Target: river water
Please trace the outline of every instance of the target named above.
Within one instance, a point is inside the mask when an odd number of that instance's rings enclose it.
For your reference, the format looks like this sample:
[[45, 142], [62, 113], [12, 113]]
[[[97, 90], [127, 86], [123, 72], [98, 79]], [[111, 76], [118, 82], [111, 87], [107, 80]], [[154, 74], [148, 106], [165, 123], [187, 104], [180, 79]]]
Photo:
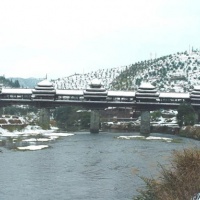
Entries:
[[[131, 139], [129, 140], [116, 138], [119, 136], [138, 135], [140, 133], [106, 133], [92, 134], [85, 132], [83, 133], [76, 133], [72, 136], [62, 137], [56, 140], [46, 142], [42, 142], [49, 145], [49, 148], [35, 151], [20, 151], [12, 148], [11, 142], [9, 142], [1, 148], [0, 159], [1, 166], [0, 169], [0, 199], [5, 200], [77, 200], [81, 199], [86, 200], [131, 200], [137, 193], [137, 189], [141, 188], [144, 184], [139, 176], [154, 177], [158, 175], [160, 168], [158, 164], [168, 165], [170, 160], [171, 151], [193, 146], [199, 146], [199, 142], [194, 140], [167, 135], [156, 134], [156, 133], [150, 135], [155, 136], [170, 137], [175, 140], [171, 142], [167, 142], [160, 140], [145, 140]], [[5, 139], [10, 140], [10, 138]]]

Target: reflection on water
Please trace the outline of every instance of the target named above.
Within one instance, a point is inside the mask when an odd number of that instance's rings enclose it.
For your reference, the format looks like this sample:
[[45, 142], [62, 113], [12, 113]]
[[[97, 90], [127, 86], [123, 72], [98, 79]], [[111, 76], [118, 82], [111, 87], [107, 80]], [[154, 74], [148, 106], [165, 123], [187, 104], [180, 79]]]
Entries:
[[[156, 134], [150, 134], [158, 139], [151, 138], [151, 140], [134, 138], [129, 136], [138, 136], [138, 133], [109, 133], [91, 134], [87, 133], [63, 134], [48, 133], [38, 135], [11, 137], [0, 136], [0, 145], [3, 152], [0, 155], [1, 168], [0, 173], [1, 178], [0, 185], [0, 199], [4, 199], [8, 200], [13, 199], [19, 200], [40, 199], [71, 199], [102, 199], [106, 200], [115, 199], [132, 199], [135, 194], [137, 194], [137, 189], [143, 185], [143, 183], [139, 176], [154, 176], [158, 175], [159, 167], [157, 163], [168, 164], [172, 150], [177, 149], [182, 149], [189, 146], [199, 146], [199, 142], [193, 140], [166, 135]], [[17, 149], [20, 147], [32, 146], [32, 148], [41, 145], [49, 147], [41, 150], [34, 151], [25, 149]], [[170, 138], [171, 143], [157, 138], [160, 137]], [[126, 139], [127, 136], [132, 139]]]

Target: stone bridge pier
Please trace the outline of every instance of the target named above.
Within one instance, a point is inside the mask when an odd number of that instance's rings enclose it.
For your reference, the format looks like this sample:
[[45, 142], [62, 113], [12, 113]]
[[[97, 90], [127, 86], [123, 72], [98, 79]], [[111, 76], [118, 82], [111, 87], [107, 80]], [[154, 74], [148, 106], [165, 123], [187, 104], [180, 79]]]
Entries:
[[150, 135], [150, 111], [142, 111], [141, 114], [141, 118], [140, 133], [141, 135], [148, 136]]
[[46, 130], [50, 129], [50, 109], [48, 108], [42, 108], [41, 110], [40, 108], [39, 117], [39, 123], [38, 123], [42, 128]]
[[[142, 102], [148, 104], [149, 102], [152, 103], [156, 103], [159, 98], [159, 92], [158, 92], [156, 87], [151, 84], [147, 82], [143, 82], [139, 87], [135, 95], [136, 95], [136, 99], [138, 102]], [[141, 121], [140, 130], [140, 134], [146, 136], [150, 135], [150, 113], [149, 108], [151, 109], [151, 107], [148, 108], [146, 107], [145, 109], [145, 104], [143, 104], [143, 109], [141, 109]]]
[[[39, 119], [38, 123], [42, 128], [46, 130], [50, 129], [50, 109], [48, 108], [41, 108], [39, 114]], [[91, 111], [90, 120], [90, 133], [99, 133], [100, 125], [100, 115], [98, 110], [93, 110]]]
[[91, 111], [90, 120], [90, 133], [99, 133], [100, 123], [100, 115], [98, 110], [93, 110]]
[[[150, 135], [150, 111], [141, 111], [141, 118], [140, 133], [141, 135], [148, 136]], [[90, 133], [99, 133], [100, 125], [100, 115], [98, 110], [93, 110], [92, 112], [91, 110], [90, 121]]]
[[195, 123], [199, 123], [200, 121], [200, 110], [197, 110], [195, 113]]

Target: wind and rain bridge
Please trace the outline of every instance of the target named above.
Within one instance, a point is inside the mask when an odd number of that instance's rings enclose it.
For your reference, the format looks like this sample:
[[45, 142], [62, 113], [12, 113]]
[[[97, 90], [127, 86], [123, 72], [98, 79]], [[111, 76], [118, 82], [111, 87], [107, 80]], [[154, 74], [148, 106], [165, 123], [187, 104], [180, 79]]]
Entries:
[[140, 130], [141, 134], [150, 134], [150, 111], [161, 109], [177, 109], [181, 103], [188, 103], [192, 105], [197, 113], [199, 115], [200, 105], [200, 86], [194, 86], [194, 89], [190, 92], [183, 93], [167, 92], [159, 92], [156, 87], [148, 83], [144, 83], [140, 85], [137, 91], [114, 91], [106, 90], [100, 80], [94, 78], [89, 86], [89, 87], [83, 90], [74, 90], [68, 89], [66, 90], [56, 89], [50, 81], [44, 80], [40, 82], [32, 89], [27, 89], [23, 88], [17, 89], [9, 88], [5, 88], [1, 84], [0, 91], [0, 107], [3, 107], [11, 105], [31, 105], [41, 109], [43, 113], [40, 120], [50, 120], [50, 114], [49, 110], [56, 107], [69, 105], [72, 106], [81, 106], [87, 109], [91, 109], [90, 132], [93, 133], [99, 133], [99, 122], [100, 118], [98, 110], [110, 107], [130, 107], [134, 110], [138, 110], [141, 111], [141, 125]]

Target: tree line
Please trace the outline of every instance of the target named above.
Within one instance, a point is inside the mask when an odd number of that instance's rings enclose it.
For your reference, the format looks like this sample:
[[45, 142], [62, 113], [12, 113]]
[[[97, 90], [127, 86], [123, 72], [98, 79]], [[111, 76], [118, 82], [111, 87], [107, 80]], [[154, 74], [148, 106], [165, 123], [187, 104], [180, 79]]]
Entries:
[[0, 84], [3, 84], [4, 87], [19, 88], [20, 88], [20, 85], [18, 80], [7, 79], [3, 76], [0, 76]]

